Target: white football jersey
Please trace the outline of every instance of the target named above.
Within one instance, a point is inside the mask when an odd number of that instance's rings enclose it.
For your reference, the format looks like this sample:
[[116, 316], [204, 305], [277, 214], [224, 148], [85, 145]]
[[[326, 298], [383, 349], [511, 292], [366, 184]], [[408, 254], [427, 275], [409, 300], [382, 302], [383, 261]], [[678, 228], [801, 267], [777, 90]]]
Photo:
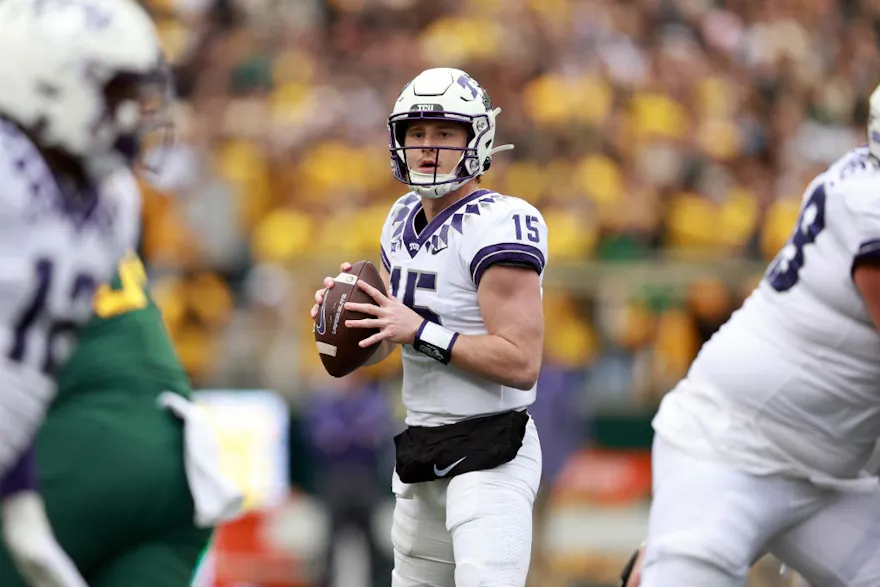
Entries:
[[76, 328], [90, 319], [94, 288], [110, 278], [118, 261], [127, 250], [135, 246], [140, 223], [140, 193], [131, 172], [123, 171], [95, 189], [96, 195], [80, 199], [63, 197], [54, 177], [35, 145], [14, 125], [4, 121], [0, 123], [0, 478], [16, 457], [31, 441], [55, 392], [53, 374], [72, 350]]
[[880, 165], [864, 147], [848, 153], [807, 187], [795, 232], [768, 269], [764, 279], [737, 312], [703, 347], [685, 379], [665, 397], [653, 424], [658, 434], [679, 447], [722, 457], [755, 474], [783, 473], [830, 481], [858, 477], [880, 435], [880, 336], [851, 277], [855, 259], [880, 255]]
[[[513, 263], [533, 267], [542, 278], [547, 259], [547, 228], [541, 213], [523, 200], [482, 189], [475, 191], [441, 212], [419, 232], [417, 215], [423, 220], [421, 198], [413, 192], [401, 197], [393, 206], [382, 230], [381, 241], [382, 264], [391, 276], [391, 290], [393, 295], [426, 318], [464, 335], [486, 335], [487, 331], [482, 319], [477, 294], [478, 285], [485, 271], [494, 263]], [[407, 410], [406, 424], [413, 426], [438, 426], [474, 417], [525, 408], [534, 402], [536, 390], [523, 391], [488, 381], [465, 372], [450, 364], [445, 365], [413, 349], [411, 345], [403, 345], [403, 402]]]

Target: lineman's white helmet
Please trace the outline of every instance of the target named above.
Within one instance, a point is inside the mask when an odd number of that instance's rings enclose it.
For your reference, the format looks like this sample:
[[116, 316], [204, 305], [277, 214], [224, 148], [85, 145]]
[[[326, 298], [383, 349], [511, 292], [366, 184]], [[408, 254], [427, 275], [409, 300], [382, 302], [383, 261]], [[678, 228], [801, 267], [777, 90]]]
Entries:
[[[128, 164], [137, 156], [144, 134], [159, 124], [170, 123], [171, 79], [164, 62], [155, 26], [146, 11], [135, 0], [3, 0], [0, 4], [0, 98], [0, 115], [10, 118], [32, 134], [41, 147], [58, 149], [81, 160], [88, 171], [104, 174], [121, 164]], [[168, 108], [169, 118], [160, 118], [164, 108]]]

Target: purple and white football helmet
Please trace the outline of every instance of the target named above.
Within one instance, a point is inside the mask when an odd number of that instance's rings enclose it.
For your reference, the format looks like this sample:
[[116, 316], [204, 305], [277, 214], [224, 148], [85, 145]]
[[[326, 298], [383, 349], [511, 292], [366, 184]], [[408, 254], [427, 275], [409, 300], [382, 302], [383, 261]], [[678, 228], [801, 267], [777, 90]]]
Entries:
[[[462, 70], [450, 68], [434, 68], [422, 72], [404, 87], [388, 120], [391, 163], [394, 178], [409, 186], [422, 197], [432, 199], [441, 197], [482, 174], [490, 168], [492, 155], [500, 151], [512, 149], [513, 145], [494, 146], [496, 127], [496, 118], [502, 109], [493, 108], [487, 93], [475, 80]], [[415, 120], [442, 119], [461, 123], [469, 127], [468, 144], [463, 148], [436, 146], [403, 147], [407, 125]], [[413, 170], [409, 164], [407, 155], [410, 150], [450, 150], [462, 152], [459, 161], [451, 173], [424, 173]]]
[[135, 0], [3, 0], [0, 4], [0, 83], [0, 112], [32, 133], [41, 147], [57, 149], [81, 160], [88, 171], [98, 175], [111, 174], [118, 166], [131, 164], [145, 135], [158, 127], [170, 125], [172, 92], [170, 73], [164, 62], [157, 32], [150, 16]]

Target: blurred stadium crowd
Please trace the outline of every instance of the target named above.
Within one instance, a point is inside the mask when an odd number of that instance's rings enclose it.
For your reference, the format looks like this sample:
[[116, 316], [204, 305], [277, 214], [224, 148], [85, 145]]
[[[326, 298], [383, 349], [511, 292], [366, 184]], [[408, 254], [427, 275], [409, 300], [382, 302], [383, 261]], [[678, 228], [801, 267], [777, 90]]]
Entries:
[[[150, 0], [177, 76], [179, 142], [147, 189], [143, 254], [153, 274], [163, 277], [158, 288], [170, 328], [195, 381], [266, 385], [294, 394], [318, 367], [304, 310], [317, 278], [344, 259], [375, 258], [378, 228], [401, 187], [389, 175], [385, 118], [402, 85], [421, 69], [436, 65], [461, 66], [482, 82], [502, 110], [500, 137], [517, 145], [515, 152], [498, 158], [487, 178], [488, 187], [523, 197], [540, 206], [550, 226], [552, 263], [609, 262], [703, 258], [768, 260], [788, 237], [803, 187], [816, 170], [862, 138], [867, 96], [880, 76], [877, 30], [880, 3], [873, 0], [443, 0]], [[595, 316], [592, 295], [548, 291], [548, 359], [572, 367], [631, 356], [651, 346], [660, 354], [650, 378], [661, 388], [681, 374], [698, 345], [726, 315], [749, 283], [722, 296], [720, 284], [701, 280], [685, 292], [633, 291], [613, 321]], [[631, 389], [633, 375], [624, 369], [605, 383]]]
[[[178, 83], [177, 145], [163, 154], [161, 171], [147, 178], [142, 252], [179, 353], [198, 386], [275, 388], [301, 413], [329, 423], [326, 391], [374, 389], [395, 408], [399, 364], [392, 360], [339, 383], [322, 374], [306, 312], [315, 286], [343, 260], [378, 259], [378, 233], [389, 206], [404, 190], [390, 176], [385, 119], [402, 86], [422, 69], [442, 65], [466, 69], [502, 108], [498, 138], [517, 147], [497, 158], [484, 180], [489, 188], [526, 198], [541, 208], [550, 228], [550, 270], [546, 292], [546, 360], [535, 418], [554, 417], [554, 425], [540, 429], [549, 448], [547, 479], [553, 479], [569, 449], [583, 440], [578, 429], [597, 403], [651, 406], [684, 372], [700, 345], [728, 317], [790, 234], [803, 188], [818, 170], [863, 139], [867, 97], [880, 79], [880, 0], [145, 0], [155, 14]], [[394, 425], [380, 405], [355, 411], [370, 416], [364, 444], [389, 438]], [[334, 452], [329, 424], [311, 435], [317, 451]], [[713, 266], [684, 280], [670, 279], [680, 267]], [[645, 269], [633, 279], [613, 279], [635, 268]]]

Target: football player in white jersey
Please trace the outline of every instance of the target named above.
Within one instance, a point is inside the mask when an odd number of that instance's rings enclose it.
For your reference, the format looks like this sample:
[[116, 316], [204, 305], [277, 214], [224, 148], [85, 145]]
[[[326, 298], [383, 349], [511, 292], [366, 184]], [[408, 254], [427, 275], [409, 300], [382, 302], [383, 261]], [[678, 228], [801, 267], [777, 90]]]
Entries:
[[37, 587], [85, 585], [55, 541], [37, 492], [32, 440], [56, 391], [52, 373], [70, 354], [77, 328], [90, 318], [94, 288], [109, 279], [122, 256], [136, 245], [140, 221], [140, 195], [129, 167], [143, 137], [155, 120], [152, 109], [170, 88], [154, 26], [147, 13], [133, 0], [3, 0], [0, 4], [0, 268], [0, 494], [3, 498], [3, 536], [24, 577]]
[[738, 587], [744, 584], [751, 564], [769, 551], [812, 584], [824, 587], [874, 587], [880, 584], [880, 481], [870, 457], [880, 434], [880, 141], [880, 87], [872, 94], [867, 146], [850, 151], [811, 182], [805, 193], [798, 222], [790, 239], [769, 268], [761, 283], [729, 321], [704, 345], [683, 381], [664, 398], [653, 422], [653, 498], [641, 582], [642, 587]]
[[422, 72], [403, 89], [388, 120], [393, 175], [413, 190], [395, 202], [381, 231], [382, 273], [391, 295], [387, 296], [364, 283], [359, 284], [379, 305], [350, 304], [346, 307], [373, 316], [347, 325], [380, 330], [362, 342], [363, 347], [382, 341], [372, 361], [384, 360], [396, 345], [402, 345], [403, 389], [407, 430], [395, 438], [397, 456], [392, 485], [397, 498], [392, 530], [395, 564], [392, 587], [525, 586], [531, 550], [532, 508], [540, 480], [541, 452], [537, 431], [526, 409], [534, 400], [543, 343], [542, 278], [547, 259], [547, 227], [539, 211], [523, 200], [479, 188], [479, 177], [490, 168], [492, 154], [510, 147], [494, 145], [498, 109], [493, 107], [485, 90], [464, 71], [440, 67]]

